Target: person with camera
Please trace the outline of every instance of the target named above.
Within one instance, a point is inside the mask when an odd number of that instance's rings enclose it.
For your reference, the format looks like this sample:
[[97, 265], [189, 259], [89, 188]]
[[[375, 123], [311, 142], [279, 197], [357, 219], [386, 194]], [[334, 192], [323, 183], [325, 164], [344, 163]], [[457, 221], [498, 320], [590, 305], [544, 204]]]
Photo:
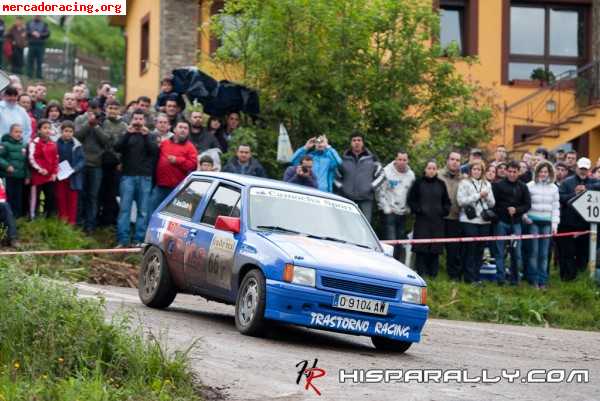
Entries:
[[[492, 209], [495, 204], [494, 195], [492, 191], [492, 184], [487, 181], [484, 175], [485, 167], [483, 161], [476, 161], [469, 165], [468, 173], [468, 177], [462, 180], [459, 184], [457, 192], [457, 202], [461, 209], [460, 210], [459, 220], [461, 223], [462, 232], [465, 237], [475, 237], [488, 236], [490, 233], [490, 222], [494, 219], [495, 214]], [[464, 245], [464, 257], [462, 265], [462, 275], [466, 283], [475, 283], [479, 282], [479, 271], [482, 265], [483, 251], [485, 246], [485, 242], [471, 242]]]
[[119, 140], [115, 146], [115, 150], [121, 154], [122, 172], [120, 183], [120, 208], [117, 223], [117, 233], [118, 247], [126, 247], [131, 243], [130, 232], [130, 220], [132, 205], [135, 200], [137, 211], [135, 230], [133, 237], [133, 244], [142, 243], [145, 237], [148, 215], [149, 204], [152, 187], [152, 179], [159, 150], [157, 140], [145, 124], [145, 115], [143, 110], [137, 109], [132, 113], [131, 122], [125, 134]]
[[90, 107], [86, 113], [87, 120], [86, 124], [76, 131], [75, 138], [81, 143], [85, 159], [85, 167], [83, 171], [83, 188], [81, 194], [80, 211], [80, 219], [83, 223], [84, 231], [91, 232], [95, 230], [97, 222], [98, 202], [103, 172], [102, 165], [104, 153], [110, 145], [110, 138], [104, 131], [101, 125], [101, 112], [96, 108]]
[[[523, 217], [524, 222], [528, 227], [528, 234], [556, 234], [560, 220], [560, 200], [558, 187], [554, 183], [554, 168], [550, 162], [543, 160], [536, 165], [534, 175], [534, 180], [527, 184], [531, 198], [531, 208]], [[527, 267], [527, 279], [530, 285], [537, 288], [545, 289], [548, 281], [548, 258], [550, 246], [550, 238], [530, 239], [529, 254], [529, 261]]]
[[[531, 207], [531, 200], [528, 188], [519, 178], [520, 167], [518, 162], [513, 160], [508, 165], [506, 178], [492, 185], [493, 193], [495, 200], [495, 204], [494, 211], [499, 218], [495, 226], [494, 235], [498, 236], [511, 235], [522, 235], [522, 230], [521, 221], [523, 216]], [[511, 257], [511, 284], [516, 286], [519, 282], [519, 273], [522, 266], [521, 240], [513, 240], [510, 247]], [[498, 286], [505, 284], [505, 240], [499, 240], [495, 242], [495, 250]]]
[[287, 182], [311, 187], [318, 188], [317, 182], [317, 178], [313, 170], [313, 159], [311, 155], [305, 155], [302, 159], [300, 165], [296, 166], [291, 166], [286, 169], [284, 175], [284, 181]]
[[291, 163], [295, 166], [299, 165], [305, 155], [311, 155], [313, 164], [312, 170], [316, 178], [317, 186], [321, 191], [332, 192], [336, 169], [341, 165], [342, 161], [338, 153], [333, 147], [329, 145], [327, 137], [324, 135], [310, 138], [303, 147], [299, 148], [294, 154], [292, 158]]

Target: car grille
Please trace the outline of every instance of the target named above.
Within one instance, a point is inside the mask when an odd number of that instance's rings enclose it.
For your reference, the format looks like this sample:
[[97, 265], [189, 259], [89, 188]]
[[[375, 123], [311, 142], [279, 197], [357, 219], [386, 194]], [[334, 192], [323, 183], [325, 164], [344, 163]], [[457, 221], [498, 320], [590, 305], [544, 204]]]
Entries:
[[393, 288], [370, 284], [362, 283], [341, 279], [331, 277], [323, 276], [321, 280], [322, 285], [329, 288], [364, 294], [390, 298], [396, 298], [397, 289]]

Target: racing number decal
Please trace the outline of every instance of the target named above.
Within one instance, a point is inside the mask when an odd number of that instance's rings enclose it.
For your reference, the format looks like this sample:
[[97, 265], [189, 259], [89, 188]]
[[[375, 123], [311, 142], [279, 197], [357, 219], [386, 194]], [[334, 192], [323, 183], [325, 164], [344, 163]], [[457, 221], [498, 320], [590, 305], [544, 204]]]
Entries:
[[208, 253], [207, 268], [207, 283], [230, 290], [231, 288], [231, 271], [233, 266], [235, 250], [236, 249], [237, 241], [231, 237], [221, 236], [215, 235], [212, 240]]

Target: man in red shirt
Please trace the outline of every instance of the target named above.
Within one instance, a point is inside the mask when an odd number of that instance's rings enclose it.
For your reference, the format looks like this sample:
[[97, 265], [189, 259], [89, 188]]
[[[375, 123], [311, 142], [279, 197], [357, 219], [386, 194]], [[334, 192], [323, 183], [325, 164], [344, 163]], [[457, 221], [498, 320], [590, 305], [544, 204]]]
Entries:
[[155, 178], [156, 184], [151, 195], [149, 215], [151, 214], [170, 193], [176, 187], [184, 180], [187, 175], [196, 169], [197, 163], [197, 151], [195, 147], [189, 139], [190, 125], [188, 121], [179, 121], [175, 127], [173, 137], [160, 143], [159, 156], [156, 168]]

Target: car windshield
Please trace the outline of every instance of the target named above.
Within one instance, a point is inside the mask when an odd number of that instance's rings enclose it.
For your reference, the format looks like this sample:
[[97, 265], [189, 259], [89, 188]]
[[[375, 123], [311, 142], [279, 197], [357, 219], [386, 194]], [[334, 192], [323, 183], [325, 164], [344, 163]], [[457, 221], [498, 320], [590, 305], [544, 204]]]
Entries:
[[298, 235], [305, 235], [314, 238], [337, 242], [347, 243], [371, 249], [379, 249], [378, 241], [355, 205], [348, 203], [317, 196], [266, 188], [254, 187], [250, 189], [250, 223], [253, 230], [275, 231]]

